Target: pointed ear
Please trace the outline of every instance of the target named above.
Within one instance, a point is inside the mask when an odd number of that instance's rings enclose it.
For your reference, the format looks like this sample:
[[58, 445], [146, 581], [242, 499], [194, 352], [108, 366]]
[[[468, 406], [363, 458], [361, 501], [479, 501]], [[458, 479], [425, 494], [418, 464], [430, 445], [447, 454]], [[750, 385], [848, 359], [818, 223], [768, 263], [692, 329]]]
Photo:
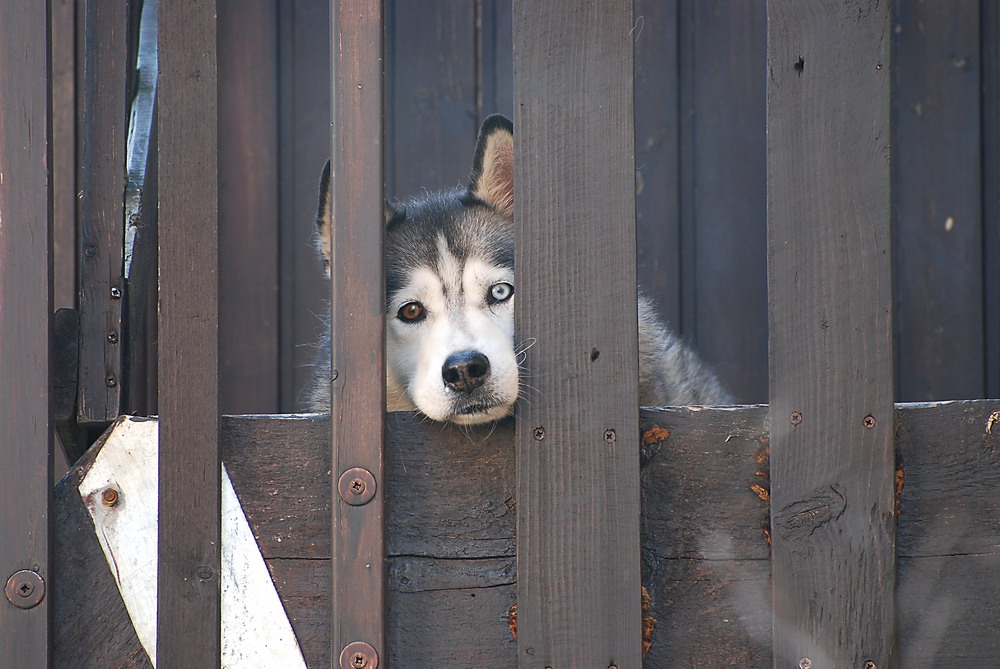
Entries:
[[513, 215], [514, 195], [513, 125], [510, 120], [500, 115], [491, 115], [484, 122], [479, 132], [469, 191], [472, 195], [506, 215]]
[[323, 258], [326, 276], [330, 278], [331, 248], [331, 221], [332, 213], [331, 208], [330, 175], [331, 165], [328, 159], [322, 173], [319, 194], [319, 202], [316, 223], [316, 245]]

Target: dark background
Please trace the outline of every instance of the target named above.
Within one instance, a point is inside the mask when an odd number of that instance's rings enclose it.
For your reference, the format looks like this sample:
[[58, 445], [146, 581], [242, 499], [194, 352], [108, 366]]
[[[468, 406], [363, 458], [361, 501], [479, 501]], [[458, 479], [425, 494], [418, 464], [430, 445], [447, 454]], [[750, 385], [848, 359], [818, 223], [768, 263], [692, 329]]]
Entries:
[[[636, 164], [640, 284], [672, 326], [693, 344], [743, 403], [768, 401], [766, 287], [766, 17], [764, 0], [635, 0]], [[994, 1], [927, 2], [895, 2], [893, 84], [894, 266], [897, 399], [901, 401], [1000, 397], [1000, 223], [998, 219], [998, 16]], [[221, 0], [219, 20], [220, 143], [221, 401], [225, 413], [289, 412], [298, 409], [313, 360], [328, 291], [311, 239], [319, 176], [329, 147], [329, 20], [326, 0]], [[390, 198], [466, 182], [478, 124], [490, 112], [513, 113], [510, 1], [464, 0], [407, 2], [386, 0], [386, 193]], [[72, 303], [63, 291], [56, 302]]]

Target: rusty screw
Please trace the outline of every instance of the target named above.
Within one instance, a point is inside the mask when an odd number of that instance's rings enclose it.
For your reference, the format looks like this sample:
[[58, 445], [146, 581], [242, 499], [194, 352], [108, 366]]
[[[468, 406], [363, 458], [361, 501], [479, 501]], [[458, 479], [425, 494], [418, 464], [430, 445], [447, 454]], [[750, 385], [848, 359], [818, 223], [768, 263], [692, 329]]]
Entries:
[[870, 429], [874, 427], [876, 423], [876, 419], [871, 415], [868, 415], [863, 419], [863, 423], [866, 428]]
[[350, 490], [352, 494], [357, 495], [361, 495], [365, 492], [366, 488], [366, 484], [362, 479], [358, 478], [354, 478], [350, 484]]
[[545, 436], [545, 432], [543, 427], [536, 427], [533, 432], [534, 439], [537, 441], [543, 440]]
[[812, 663], [811, 659], [807, 657], [802, 657], [799, 661], [798, 665], [800, 669], [809, 669], [812, 667]]
[[[801, 413], [797, 411], [791, 413], [790, 418], [790, 423], [793, 425], [797, 425], [801, 423], [803, 419], [803, 417]], [[803, 659], [808, 660], [808, 657]]]
[[364, 642], [353, 642], [344, 647], [341, 653], [339, 665], [342, 669], [377, 669], [379, 662], [378, 654], [371, 645]]
[[101, 496], [102, 501], [106, 506], [111, 507], [117, 506], [120, 500], [120, 494], [115, 488], [109, 487], [102, 491]]
[[607, 429], [604, 435], [604, 439], [608, 444], [616, 442], [616, 431], [613, 429]]

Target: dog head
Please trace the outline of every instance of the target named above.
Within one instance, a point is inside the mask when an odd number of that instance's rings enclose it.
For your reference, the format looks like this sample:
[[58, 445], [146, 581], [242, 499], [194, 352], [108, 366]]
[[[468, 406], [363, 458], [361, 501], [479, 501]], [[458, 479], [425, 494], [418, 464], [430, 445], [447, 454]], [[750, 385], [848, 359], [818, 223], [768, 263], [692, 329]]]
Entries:
[[[433, 420], [476, 425], [508, 416], [518, 395], [518, 370], [513, 341], [514, 251], [513, 226], [513, 128], [511, 122], [500, 115], [487, 118], [480, 130], [468, 187], [413, 198], [386, 208], [385, 219], [387, 410], [417, 409]], [[331, 196], [328, 164], [321, 182], [317, 241], [329, 274], [331, 247]]]

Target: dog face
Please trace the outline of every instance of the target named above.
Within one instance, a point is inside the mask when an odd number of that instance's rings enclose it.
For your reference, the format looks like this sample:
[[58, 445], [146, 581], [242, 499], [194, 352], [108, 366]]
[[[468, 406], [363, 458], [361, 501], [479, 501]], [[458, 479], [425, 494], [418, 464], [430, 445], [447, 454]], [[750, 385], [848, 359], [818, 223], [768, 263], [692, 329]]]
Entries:
[[[418, 409], [433, 420], [476, 425], [499, 419], [511, 413], [518, 394], [518, 374], [513, 335], [513, 139], [511, 122], [498, 116], [488, 118], [480, 131], [469, 187], [411, 199], [387, 209], [385, 218], [387, 410]], [[318, 221], [320, 249], [329, 269], [330, 253], [330, 209], [329, 171], [324, 171]]]

